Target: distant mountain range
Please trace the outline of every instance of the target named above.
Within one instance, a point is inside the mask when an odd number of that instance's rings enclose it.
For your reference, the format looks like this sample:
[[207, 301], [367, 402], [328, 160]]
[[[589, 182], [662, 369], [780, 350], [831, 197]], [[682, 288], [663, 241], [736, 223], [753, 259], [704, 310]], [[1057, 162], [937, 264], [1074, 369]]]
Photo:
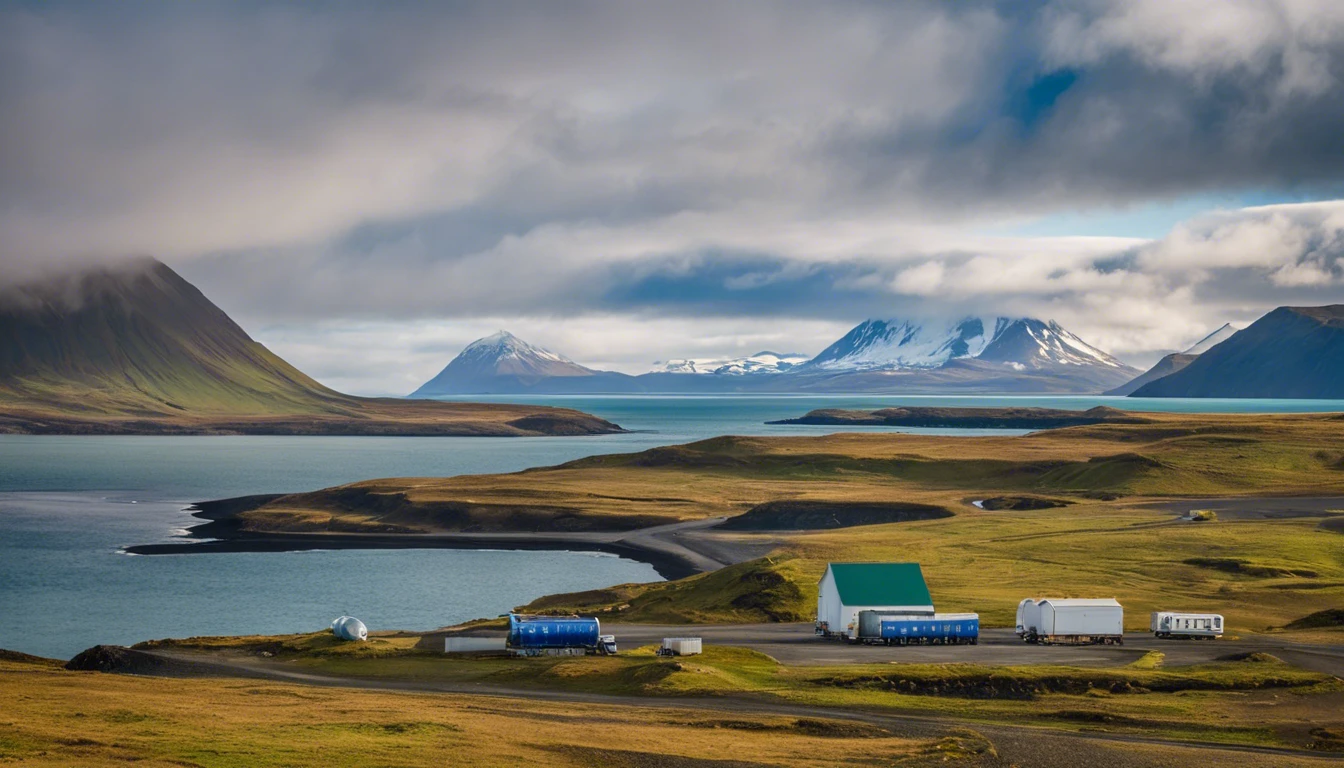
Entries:
[[435, 377], [413, 393], [413, 397], [470, 394], [562, 393], [815, 392], [1091, 393], [1113, 387], [1134, 377], [1139, 372], [1088, 344], [1056, 323], [1032, 318], [964, 318], [950, 323], [880, 320], [866, 320], [814, 358], [765, 352], [743, 358], [720, 360], [672, 360], [651, 372], [637, 376], [585, 368], [558, 354], [530, 344], [504, 332], [472, 343]]
[[0, 432], [73, 433], [196, 433], [490, 435], [589, 434], [619, 431], [617, 426], [578, 411], [531, 406], [412, 402], [400, 399], [370, 399], [341, 394], [318, 383], [249, 337], [228, 315], [166, 265], [149, 258], [54, 277], [0, 290]]
[[1309, 399], [1344, 399], [1344, 304], [1320, 307], [1281, 307], [1270, 312], [1246, 328], [1213, 345], [1179, 370], [1146, 383], [1131, 394], [1136, 397], [1304, 398]]
[[1115, 396], [1128, 396], [1148, 383], [1164, 377], [1183, 369], [1192, 362], [1201, 354], [1229, 338], [1238, 331], [1232, 324], [1226, 324], [1184, 351], [1166, 355], [1152, 367], [1137, 377], [1121, 386], [1103, 393]]
[[780, 353], [769, 351], [761, 351], [749, 356], [733, 358], [687, 359], [676, 359], [655, 363], [655, 368], [652, 373], [741, 375], [782, 373], [793, 369], [807, 362], [811, 359], [808, 355], [797, 353]]

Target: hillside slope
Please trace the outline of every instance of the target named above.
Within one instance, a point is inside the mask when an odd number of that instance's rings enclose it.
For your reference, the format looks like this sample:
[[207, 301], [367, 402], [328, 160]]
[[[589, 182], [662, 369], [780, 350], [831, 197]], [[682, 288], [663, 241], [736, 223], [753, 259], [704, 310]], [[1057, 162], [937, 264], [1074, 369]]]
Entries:
[[1146, 384], [1131, 394], [1136, 397], [1195, 397], [1344, 399], [1344, 304], [1320, 307], [1281, 307], [1270, 312], [1248, 327], [1202, 354], [1184, 369]]
[[1149, 383], [1170, 375], [1183, 369], [1196, 359], [1198, 355], [1179, 353], [1173, 353], [1165, 356], [1143, 373], [1121, 386], [1103, 393], [1109, 396], [1127, 396]]
[[574, 411], [536, 407], [428, 403], [352, 397], [324, 387], [256, 342], [226, 314], [170, 268], [154, 259], [140, 259], [0, 291], [0, 432], [248, 432], [374, 434], [578, 434], [615, 431], [614, 425]]

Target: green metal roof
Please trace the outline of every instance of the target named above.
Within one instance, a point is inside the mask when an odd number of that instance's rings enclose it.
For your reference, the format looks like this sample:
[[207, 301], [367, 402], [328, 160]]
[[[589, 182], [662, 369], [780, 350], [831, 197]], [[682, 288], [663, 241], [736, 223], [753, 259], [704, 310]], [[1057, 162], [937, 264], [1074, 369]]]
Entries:
[[933, 605], [919, 563], [830, 563], [829, 567], [833, 575], [842, 603], [849, 606], [918, 606]]

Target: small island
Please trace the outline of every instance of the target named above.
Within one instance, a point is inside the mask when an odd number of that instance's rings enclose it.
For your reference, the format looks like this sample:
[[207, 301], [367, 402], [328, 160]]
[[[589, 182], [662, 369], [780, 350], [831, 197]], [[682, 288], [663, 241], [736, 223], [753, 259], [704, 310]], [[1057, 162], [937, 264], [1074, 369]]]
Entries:
[[1046, 429], [1103, 424], [1149, 424], [1152, 419], [1110, 407], [1099, 406], [1083, 411], [1027, 407], [939, 407], [903, 406], [869, 411], [834, 409], [813, 410], [802, 417], [766, 422], [774, 425], [873, 426], [980, 429]]

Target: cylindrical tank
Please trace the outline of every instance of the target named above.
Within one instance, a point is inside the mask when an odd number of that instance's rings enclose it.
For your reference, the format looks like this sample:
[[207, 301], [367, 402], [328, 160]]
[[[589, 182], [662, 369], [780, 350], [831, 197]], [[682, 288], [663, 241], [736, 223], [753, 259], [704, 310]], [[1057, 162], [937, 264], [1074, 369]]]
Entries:
[[525, 616], [510, 613], [509, 622], [508, 647], [521, 649], [566, 648], [592, 648], [597, 646], [600, 633], [600, 624], [596, 618]]
[[348, 616], [341, 616], [332, 622], [331, 629], [334, 635], [340, 639], [350, 641], [366, 641], [368, 632], [366, 626], [356, 618]]

